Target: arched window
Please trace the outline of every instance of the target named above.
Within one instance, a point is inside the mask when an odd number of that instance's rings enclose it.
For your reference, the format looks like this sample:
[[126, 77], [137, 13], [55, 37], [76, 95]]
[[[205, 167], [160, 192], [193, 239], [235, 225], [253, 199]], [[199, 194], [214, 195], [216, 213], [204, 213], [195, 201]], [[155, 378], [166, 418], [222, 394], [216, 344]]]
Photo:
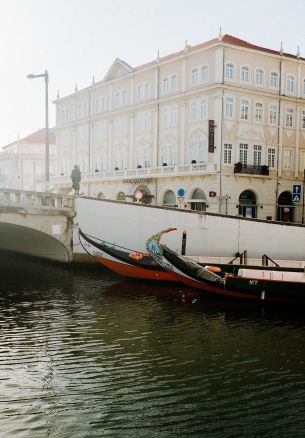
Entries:
[[256, 69], [256, 84], [262, 86], [264, 83], [264, 71], [261, 69]]
[[192, 197], [190, 201], [192, 211], [193, 210], [202, 211], [206, 211], [206, 198], [205, 194], [202, 189], [198, 189], [200, 188], [196, 189], [195, 189], [192, 195]]
[[287, 78], [287, 83], [286, 85], [288, 94], [289, 93], [294, 93], [295, 89], [295, 79], [293, 75], [288, 75]]
[[172, 75], [171, 80], [171, 91], [176, 91], [177, 89], [177, 84], [178, 80], [177, 79], [177, 75]]
[[226, 79], [233, 80], [235, 75], [234, 74], [234, 65], [231, 63], [227, 63], [225, 67], [225, 77]]
[[253, 218], [257, 217], [257, 210], [256, 197], [254, 193], [250, 190], [245, 190], [240, 194], [239, 199], [239, 215], [249, 218]]
[[241, 71], [241, 82], [249, 82], [249, 67], [245, 66], [242, 66]]
[[278, 88], [278, 73], [276, 72], [271, 72], [270, 75], [269, 80], [269, 84], [270, 88]]
[[163, 91], [164, 93], [168, 93], [169, 91], [169, 80], [168, 78], [164, 78], [163, 83]]
[[173, 191], [172, 190], [168, 190], [165, 194], [163, 198], [163, 205], [170, 206], [175, 206], [176, 204], [176, 197]]
[[192, 85], [197, 85], [198, 83], [198, 70], [197, 68], [193, 68], [192, 71]]
[[208, 67], [209, 66], [206, 65], [202, 66], [201, 71], [201, 82], [203, 83], [208, 82], [209, 78], [209, 72]]

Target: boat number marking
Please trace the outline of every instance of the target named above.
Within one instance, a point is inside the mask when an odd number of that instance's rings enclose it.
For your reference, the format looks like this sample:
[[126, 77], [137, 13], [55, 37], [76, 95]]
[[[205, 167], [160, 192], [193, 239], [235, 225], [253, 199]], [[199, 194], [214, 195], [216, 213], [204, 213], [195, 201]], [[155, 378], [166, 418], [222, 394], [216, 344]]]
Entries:
[[256, 280], [249, 280], [249, 285], [252, 286], [256, 286], [258, 283], [258, 281]]

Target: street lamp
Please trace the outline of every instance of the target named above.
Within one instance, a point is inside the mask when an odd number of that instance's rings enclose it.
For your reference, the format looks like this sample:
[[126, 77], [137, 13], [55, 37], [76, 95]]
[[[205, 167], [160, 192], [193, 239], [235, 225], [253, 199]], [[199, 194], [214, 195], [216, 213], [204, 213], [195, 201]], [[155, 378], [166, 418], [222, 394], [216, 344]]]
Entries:
[[36, 75], [32, 74], [28, 74], [27, 77], [29, 79], [33, 79], [43, 77], [45, 80], [45, 166], [46, 192], [50, 191], [49, 190], [50, 177], [49, 170], [49, 126], [48, 105], [48, 88], [49, 76], [47, 70], [44, 73]]

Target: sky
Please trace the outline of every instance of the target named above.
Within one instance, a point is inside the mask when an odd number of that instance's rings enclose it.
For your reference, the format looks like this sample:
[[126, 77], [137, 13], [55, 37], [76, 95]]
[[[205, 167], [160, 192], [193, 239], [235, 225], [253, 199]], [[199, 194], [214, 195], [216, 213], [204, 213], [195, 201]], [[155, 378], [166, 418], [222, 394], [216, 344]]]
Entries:
[[61, 97], [73, 93], [76, 82], [79, 90], [89, 86], [94, 75], [95, 81], [102, 80], [116, 57], [124, 60], [133, 67], [155, 59], [159, 50], [161, 57], [183, 49], [186, 39], [191, 46], [218, 36], [220, 25], [223, 33], [230, 34], [257, 45], [279, 50], [282, 41], [285, 52], [296, 54], [299, 45], [301, 56], [305, 56], [305, 0], [127, 0], [0, 0], [0, 51], [1, 55], [0, 74], [0, 148], [45, 126], [45, 87], [43, 78], [30, 80], [26, 77], [28, 73], [39, 74], [49, 72], [49, 104], [50, 126], [55, 126], [55, 105], [51, 102], [56, 99], [58, 90]]

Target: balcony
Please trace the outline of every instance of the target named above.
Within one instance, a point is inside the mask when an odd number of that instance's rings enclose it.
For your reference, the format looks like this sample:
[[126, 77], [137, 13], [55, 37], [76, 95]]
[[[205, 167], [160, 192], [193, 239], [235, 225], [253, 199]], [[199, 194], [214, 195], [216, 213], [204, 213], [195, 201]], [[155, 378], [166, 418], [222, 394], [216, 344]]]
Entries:
[[259, 175], [268, 176], [269, 174], [269, 166], [265, 165], [257, 165], [243, 164], [240, 162], [238, 162], [234, 164], [234, 173], [239, 174], [255, 175]]
[[[195, 175], [216, 173], [217, 165], [213, 163], [193, 163], [195, 164], [172, 165], [157, 167], [152, 167], [131, 169], [107, 171], [101, 172], [97, 171], [93, 172], [82, 172], [82, 182], [92, 182], [98, 180], [106, 181], [128, 179], [155, 178], [159, 178], [171, 176], [171, 177], [178, 176], [190, 176]], [[66, 176], [51, 177], [51, 182], [54, 184], [64, 184], [71, 181], [70, 175]]]

